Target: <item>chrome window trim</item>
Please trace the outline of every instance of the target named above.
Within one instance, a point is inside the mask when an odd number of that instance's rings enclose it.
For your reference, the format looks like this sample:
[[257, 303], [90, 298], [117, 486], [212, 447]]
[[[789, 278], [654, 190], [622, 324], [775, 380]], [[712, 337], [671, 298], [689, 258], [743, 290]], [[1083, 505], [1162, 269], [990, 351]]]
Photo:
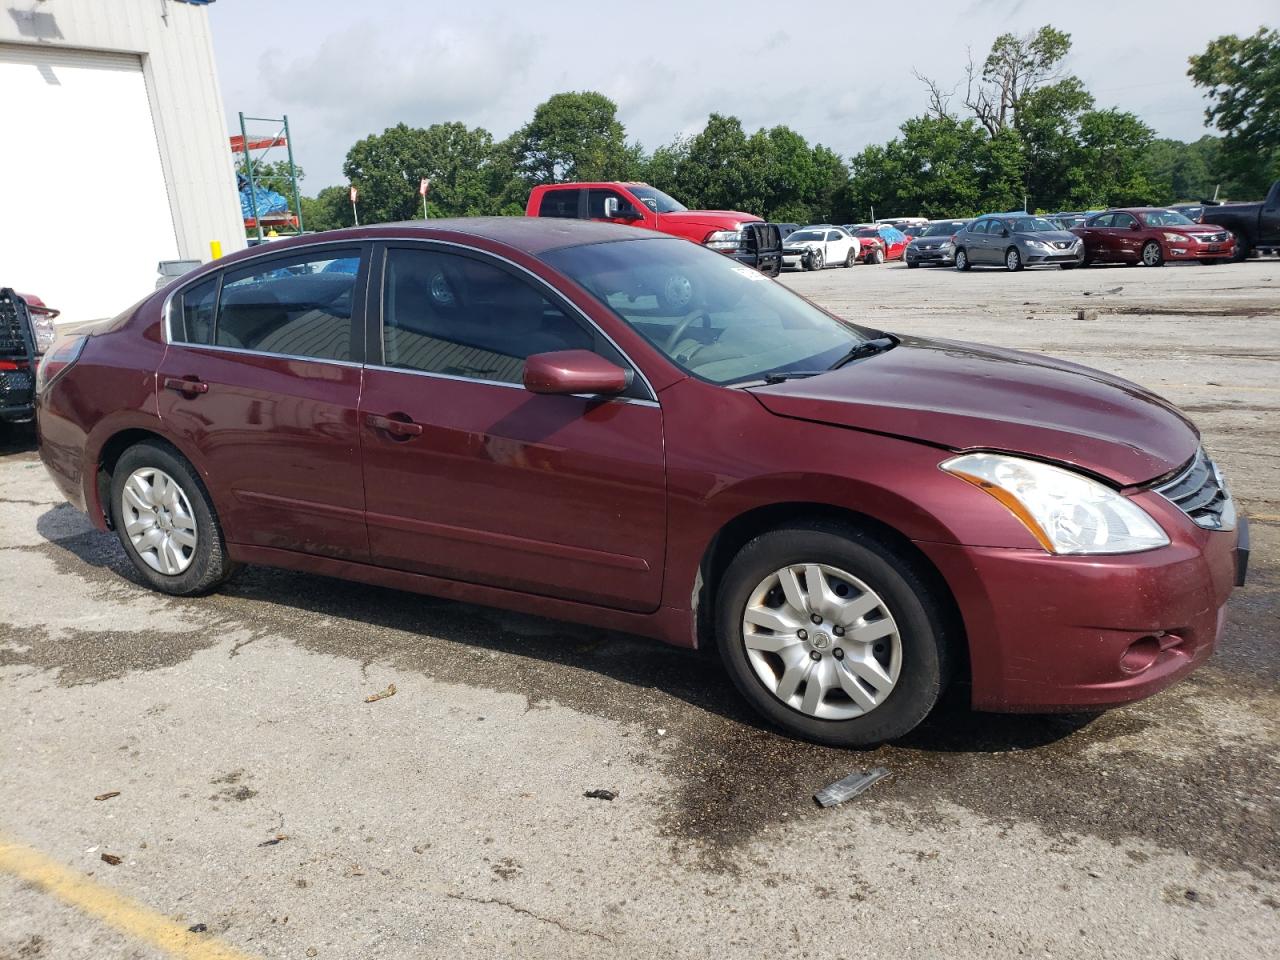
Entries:
[[[398, 367], [382, 364], [367, 364], [363, 367], [373, 370], [467, 383], [508, 388], [523, 391], [527, 390], [522, 384], [434, 372], [404, 367]], [[610, 402], [620, 402], [658, 408], [662, 405], [655, 400], [625, 397], [608, 394], [588, 394], [578, 393], [568, 395], [583, 399], [591, 399]]]
[[[451, 247], [500, 261], [530, 277], [536, 285], [551, 290], [559, 301], [563, 301], [592, 329], [598, 332], [626, 361], [635, 372], [649, 394], [649, 398], [642, 400], [635, 398], [610, 398], [659, 406], [656, 392], [643, 370], [615, 340], [568, 297], [557, 291], [534, 272], [502, 255], [453, 241], [405, 235], [369, 236], [362, 239], [323, 240], [291, 247], [286, 251], [263, 251], [260, 258], [265, 259], [295, 250], [301, 251], [330, 246], [346, 246], [383, 243], [410, 243]], [[167, 293], [162, 308], [162, 337], [166, 346], [175, 345], [200, 349], [216, 349], [251, 355], [358, 366], [443, 377], [450, 376], [369, 363], [358, 364], [351, 361], [324, 360], [318, 358], [300, 357], [212, 345], [202, 345], [173, 340], [171, 333], [172, 304], [175, 297], [209, 278], [215, 271], [211, 270], [176, 286]], [[381, 334], [383, 284], [379, 278], [377, 325]], [[228, 267], [237, 269], [259, 259], [258, 254], [220, 268], [225, 272]], [[499, 382], [460, 377], [450, 378], [492, 384]], [[370, 307], [370, 295], [366, 288], [365, 313], [368, 318]], [[503, 386], [523, 387], [517, 384], [498, 383]], [[368, 283], [374, 282], [371, 269]]]
[[263, 357], [335, 365], [347, 367], [359, 368], [364, 365], [355, 361], [294, 355], [211, 344], [198, 344], [179, 341], [175, 344], [184, 348], [215, 352], [225, 352], [239, 355]]

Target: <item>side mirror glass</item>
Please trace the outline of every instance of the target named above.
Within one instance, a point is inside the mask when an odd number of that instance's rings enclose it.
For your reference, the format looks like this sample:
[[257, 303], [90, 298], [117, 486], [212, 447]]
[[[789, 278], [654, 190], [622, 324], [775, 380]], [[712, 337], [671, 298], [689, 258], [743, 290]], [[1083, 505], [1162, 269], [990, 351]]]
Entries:
[[603, 214], [606, 219], [612, 219], [617, 218], [619, 205], [616, 197], [611, 196], [604, 199], [604, 203]]
[[1136, 231], [1141, 229], [1141, 225], [1137, 222], [1133, 222], [1129, 225], [1129, 229]]
[[608, 395], [620, 393], [626, 389], [631, 376], [630, 372], [598, 355], [586, 350], [568, 350], [533, 355], [527, 358], [524, 369], [523, 386], [534, 394], [595, 394]]

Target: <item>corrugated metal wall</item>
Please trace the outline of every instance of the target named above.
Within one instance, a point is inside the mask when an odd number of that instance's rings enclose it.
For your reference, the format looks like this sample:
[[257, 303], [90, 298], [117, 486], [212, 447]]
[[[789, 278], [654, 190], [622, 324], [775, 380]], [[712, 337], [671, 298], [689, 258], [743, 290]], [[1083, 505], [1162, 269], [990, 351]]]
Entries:
[[[207, 7], [165, 0], [10, 0], [0, 20], [0, 42], [130, 53], [141, 56], [180, 258], [207, 260], [210, 256], [210, 241], [218, 240], [225, 254], [244, 247], [245, 240], [214, 57]], [[85, 223], [66, 227], [103, 231], [103, 244], [126, 241], [130, 225]], [[86, 143], [85, 189], [107, 189], [115, 186], [92, 183], [92, 158], [95, 151], [111, 150], [111, 143]], [[32, 146], [39, 143], [39, 130], [21, 132]]]

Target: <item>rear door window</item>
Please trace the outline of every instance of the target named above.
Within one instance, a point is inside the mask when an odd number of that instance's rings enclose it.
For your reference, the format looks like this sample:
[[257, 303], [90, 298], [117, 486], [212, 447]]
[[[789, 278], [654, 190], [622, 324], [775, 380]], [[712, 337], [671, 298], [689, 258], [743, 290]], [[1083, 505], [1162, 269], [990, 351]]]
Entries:
[[580, 218], [579, 208], [581, 189], [552, 189], [545, 192], [541, 198], [538, 214], [541, 217], [570, 218]]
[[209, 278], [183, 292], [177, 304], [177, 310], [171, 314], [174, 318], [170, 334], [172, 341], [206, 345], [212, 344], [218, 293], [221, 274], [215, 274]]
[[322, 252], [314, 251], [289, 257], [281, 257], [226, 272], [220, 291], [213, 345], [295, 357], [344, 361], [359, 359], [361, 332], [353, 322], [353, 309], [363, 258], [359, 249], [326, 249]]

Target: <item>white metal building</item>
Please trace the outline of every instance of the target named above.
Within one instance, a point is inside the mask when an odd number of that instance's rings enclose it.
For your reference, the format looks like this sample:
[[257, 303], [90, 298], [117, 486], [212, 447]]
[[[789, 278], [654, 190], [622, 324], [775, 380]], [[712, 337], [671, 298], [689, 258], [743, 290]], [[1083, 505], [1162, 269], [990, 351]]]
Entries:
[[186, 0], [2, 0], [0, 8], [0, 285], [37, 296], [63, 312], [59, 322], [78, 322], [113, 316], [154, 289], [158, 261], [175, 259], [209, 260], [212, 240], [227, 254], [244, 246], [244, 234], [206, 7]]

